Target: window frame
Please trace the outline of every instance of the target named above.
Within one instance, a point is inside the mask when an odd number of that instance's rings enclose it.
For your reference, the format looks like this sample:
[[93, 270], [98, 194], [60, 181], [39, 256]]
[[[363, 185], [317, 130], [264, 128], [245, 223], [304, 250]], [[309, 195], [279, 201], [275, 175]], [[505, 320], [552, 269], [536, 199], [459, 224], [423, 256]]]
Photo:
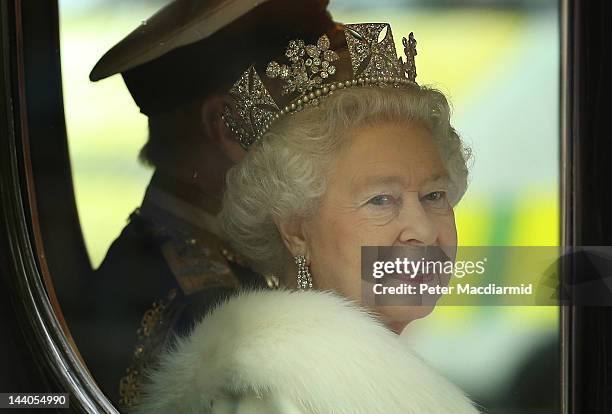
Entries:
[[[9, 291], [2, 293], [2, 299], [11, 298], [13, 316], [22, 330], [19, 337], [35, 362], [35, 368], [43, 372], [50, 390], [70, 393], [72, 407], [81, 412], [112, 413], [118, 412], [101, 392], [73, 348], [68, 328], [62, 316], [50, 273], [91, 271], [80, 229], [69, 167], [63, 109], [59, 52], [59, 25], [57, 1], [34, 2], [8, 0], [0, 3], [2, 63], [0, 69], [0, 221], [3, 231], [0, 235], [0, 271]], [[602, 105], [602, 96], [612, 96], [611, 81], [600, 74], [612, 72], [604, 45], [612, 30], [605, 20], [612, 21], [612, 8], [603, 0], [560, 0], [561, 74], [560, 153], [561, 234], [563, 246], [594, 245], [612, 245], [612, 218], [605, 215], [612, 210], [612, 192], [600, 194], [605, 178], [612, 175], [612, 163], [604, 158], [612, 152], [612, 140], [606, 138], [606, 104]], [[612, 405], [612, 358], [604, 344], [612, 338], [612, 307], [562, 306], [560, 310], [561, 384], [561, 413], [608, 413]], [[62, 218], [49, 213], [48, 203], [54, 204], [52, 194], [39, 190], [48, 185], [44, 178], [49, 169], [57, 173], [62, 184], [54, 198], [66, 203]], [[44, 236], [51, 233], [53, 220], [70, 229], [61, 246], [65, 254], [58, 261], [58, 252]], [[41, 146], [38, 138], [41, 128], [53, 129], [52, 145]], [[32, 98], [41, 87], [45, 87], [47, 109], [36, 107], [40, 102]], [[46, 169], [40, 166], [40, 153], [46, 150], [56, 155], [46, 157]], [[73, 266], [61, 269], [59, 263], [66, 260]], [[562, 276], [572, 279], [571, 268]], [[30, 70], [34, 66], [47, 68], [42, 71]], [[66, 250], [74, 253], [67, 260]]]

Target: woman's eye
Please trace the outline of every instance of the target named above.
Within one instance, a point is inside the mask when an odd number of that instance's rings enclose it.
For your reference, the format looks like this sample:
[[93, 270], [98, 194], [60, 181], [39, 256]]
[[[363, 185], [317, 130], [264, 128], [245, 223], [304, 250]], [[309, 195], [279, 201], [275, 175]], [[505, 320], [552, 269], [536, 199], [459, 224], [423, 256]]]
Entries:
[[446, 192], [444, 191], [436, 191], [429, 193], [423, 197], [424, 200], [432, 204], [436, 205], [442, 203], [446, 201]]
[[367, 204], [370, 204], [378, 206], [383, 206], [388, 205], [393, 203], [394, 199], [392, 196], [388, 195], [378, 195], [374, 197], [373, 197], [369, 200]]

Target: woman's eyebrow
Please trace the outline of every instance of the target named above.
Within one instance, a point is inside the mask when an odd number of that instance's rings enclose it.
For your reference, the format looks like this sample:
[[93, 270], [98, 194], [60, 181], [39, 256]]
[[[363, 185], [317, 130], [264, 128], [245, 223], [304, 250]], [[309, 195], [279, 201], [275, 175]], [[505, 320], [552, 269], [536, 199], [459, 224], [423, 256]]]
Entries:
[[424, 180], [423, 179], [423, 184], [432, 185], [436, 184], [439, 185], [446, 185], [450, 182], [450, 178], [448, 174], [449, 173], [444, 172], [442, 173], [437, 173], [432, 175]]
[[[380, 176], [359, 176], [351, 180], [351, 191], [358, 191], [375, 186], [386, 185], [396, 185], [407, 189], [410, 185], [410, 180], [406, 179], [406, 177], [390, 175], [382, 175]], [[449, 175], [445, 172], [435, 172], [421, 181], [422, 184], [433, 185], [431, 184], [444, 185], [449, 182]]]
[[394, 185], [403, 187], [407, 187], [407, 183], [405, 178], [398, 176], [357, 176], [352, 179], [350, 187], [353, 192], [358, 191], [377, 186], [386, 185]]

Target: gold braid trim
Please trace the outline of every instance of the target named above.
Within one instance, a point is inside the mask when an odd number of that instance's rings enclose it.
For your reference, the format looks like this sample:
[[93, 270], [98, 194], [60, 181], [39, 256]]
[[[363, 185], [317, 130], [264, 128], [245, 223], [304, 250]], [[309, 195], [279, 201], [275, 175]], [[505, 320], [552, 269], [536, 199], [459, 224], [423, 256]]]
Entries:
[[175, 289], [171, 289], [166, 298], [155, 301], [150, 309], [145, 312], [142, 318], [140, 327], [137, 332], [137, 339], [132, 362], [121, 379], [119, 384], [120, 406], [124, 408], [129, 408], [135, 406], [140, 402], [142, 385], [146, 371], [152, 368], [151, 364], [156, 358], [166, 344], [168, 330], [171, 328], [170, 323], [170, 319], [173, 313], [170, 305], [176, 297], [177, 293]]

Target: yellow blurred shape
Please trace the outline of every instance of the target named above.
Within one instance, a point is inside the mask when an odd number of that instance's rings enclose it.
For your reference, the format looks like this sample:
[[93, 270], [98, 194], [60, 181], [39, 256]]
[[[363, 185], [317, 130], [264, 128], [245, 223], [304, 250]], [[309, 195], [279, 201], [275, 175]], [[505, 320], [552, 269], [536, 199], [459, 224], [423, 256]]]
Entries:
[[419, 84], [431, 84], [446, 93], [456, 105], [464, 105], [466, 99], [480, 88], [490, 85], [489, 79], [495, 79], [495, 71], [503, 67], [504, 63], [510, 61], [521, 47], [521, 39], [527, 19], [523, 13], [512, 11], [456, 9], [449, 10], [387, 9], [378, 8], [359, 11], [339, 11], [332, 14], [336, 20], [345, 23], [378, 22], [389, 22], [392, 26], [394, 37], [399, 54], [403, 56], [402, 38], [413, 31], [417, 42], [417, 54], [416, 62]]
[[516, 202], [517, 213], [509, 237], [508, 244], [513, 245], [546, 246], [558, 246], [560, 242], [560, 219], [559, 200], [558, 195], [549, 188], [540, 190], [535, 188], [526, 191]]

